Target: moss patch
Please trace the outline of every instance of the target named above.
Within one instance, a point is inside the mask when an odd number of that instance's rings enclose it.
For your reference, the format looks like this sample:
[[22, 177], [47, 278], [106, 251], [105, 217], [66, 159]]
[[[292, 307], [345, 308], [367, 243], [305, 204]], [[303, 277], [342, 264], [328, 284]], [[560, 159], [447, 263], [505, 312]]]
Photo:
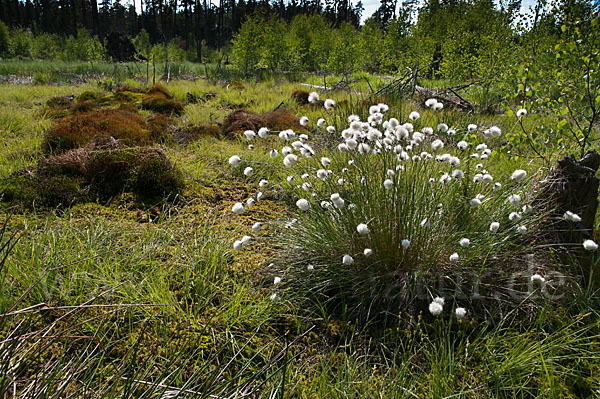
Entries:
[[12, 207], [22, 210], [41, 208], [48, 208], [67, 207], [79, 202], [89, 200], [90, 196], [85, 188], [83, 188], [84, 179], [80, 177], [76, 178], [65, 176], [41, 176], [25, 174], [19, 174], [5, 180], [0, 183], [0, 198], [3, 204]]
[[125, 191], [129, 191], [146, 198], [174, 197], [182, 193], [185, 185], [183, 175], [179, 169], [174, 166], [163, 151], [157, 148], [139, 147], [105, 151], [96, 151], [91, 153], [85, 167], [86, 178], [94, 191], [101, 197], [110, 197]]

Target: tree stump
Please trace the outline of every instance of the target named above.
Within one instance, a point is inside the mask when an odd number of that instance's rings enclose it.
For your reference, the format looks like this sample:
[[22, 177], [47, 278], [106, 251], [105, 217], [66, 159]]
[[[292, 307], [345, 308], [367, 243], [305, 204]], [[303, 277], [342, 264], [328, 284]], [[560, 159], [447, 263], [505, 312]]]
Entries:
[[[551, 173], [546, 181], [547, 185], [543, 191], [542, 198], [549, 200], [556, 212], [552, 224], [552, 231], [556, 234], [555, 239], [558, 244], [573, 244], [578, 249], [574, 252], [580, 260], [584, 276], [587, 280], [589, 275], [592, 258], [591, 253], [583, 249], [582, 244], [585, 239], [591, 239], [594, 233], [596, 213], [598, 206], [598, 192], [600, 181], [595, 175], [600, 165], [600, 155], [595, 151], [588, 151], [580, 161], [576, 161], [571, 155], [559, 160], [557, 166]], [[564, 219], [563, 214], [568, 211], [575, 213], [581, 217], [581, 222], [571, 222]]]

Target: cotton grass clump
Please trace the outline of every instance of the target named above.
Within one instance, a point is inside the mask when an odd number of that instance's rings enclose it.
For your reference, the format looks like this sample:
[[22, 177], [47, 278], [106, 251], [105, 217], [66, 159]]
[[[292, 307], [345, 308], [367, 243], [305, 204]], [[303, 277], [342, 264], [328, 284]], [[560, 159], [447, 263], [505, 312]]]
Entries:
[[[359, 318], [368, 318], [376, 314], [425, 313], [436, 317], [455, 312], [456, 318], [464, 318], [467, 313], [488, 315], [490, 306], [517, 306], [523, 300], [512, 298], [514, 288], [507, 285], [514, 274], [523, 272], [524, 258], [536, 249], [536, 239], [543, 231], [548, 205], [534, 199], [533, 181], [520, 168], [509, 174], [494, 173], [491, 152], [485, 143], [472, 142], [468, 137], [448, 139], [449, 126], [440, 122], [435, 131], [419, 124], [421, 120], [413, 113], [408, 123], [385, 117], [388, 108], [384, 103], [370, 106], [366, 122], [356, 115], [350, 116], [346, 127], [325, 134], [337, 134], [339, 141], [330, 147], [314, 150], [308, 141], [287, 143], [273, 150], [284, 154], [284, 159], [271, 159], [282, 172], [279, 187], [293, 201], [298, 220], [277, 225], [282, 264], [292, 265], [286, 272], [286, 285]], [[443, 300], [431, 300], [435, 297], [447, 298], [466, 307], [444, 306]], [[426, 103], [432, 109], [444, 108], [436, 99]], [[497, 137], [501, 130], [493, 127], [489, 136]], [[478, 127], [470, 125], [461, 131], [472, 131]], [[586, 249], [595, 250], [590, 243], [584, 243]]]

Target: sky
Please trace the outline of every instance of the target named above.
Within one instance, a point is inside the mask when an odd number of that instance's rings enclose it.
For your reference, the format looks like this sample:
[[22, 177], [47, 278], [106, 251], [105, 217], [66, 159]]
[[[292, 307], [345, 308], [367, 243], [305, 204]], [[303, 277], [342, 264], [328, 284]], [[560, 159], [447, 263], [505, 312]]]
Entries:
[[[372, 15], [376, 11], [379, 6], [380, 2], [379, 0], [362, 0], [363, 5], [364, 9], [362, 17], [362, 22]], [[522, 0], [522, 5], [521, 12], [527, 12], [532, 7], [536, 4], [536, 0]], [[354, 4], [358, 3], [359, 0], [352, 0], [353, 5]], [[401, 0], [397, 3], [401, 4]]]

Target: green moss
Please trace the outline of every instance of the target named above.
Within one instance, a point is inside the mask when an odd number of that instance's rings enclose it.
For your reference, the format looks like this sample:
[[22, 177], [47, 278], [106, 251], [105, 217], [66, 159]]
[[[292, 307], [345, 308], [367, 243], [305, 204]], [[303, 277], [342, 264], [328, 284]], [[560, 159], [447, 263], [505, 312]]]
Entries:
[[180, 115], [184, 112], [184, 107], [182, 103], [178, 100], [174, 99], [165, 98], [161, 96], [153, 95], [145, 95], [142, 100], [142, 108], [148, 110], [159, 113]]
[[140, 147], [115, 150], [99, 151], [92, 152], [86, 164], [86, 173], [88, 181], [95, 192], [102, 197], [111, 197], [124, 191], [129, 191], [146, 198], [169, 197], [175, 197], [183, 192], [184, 180], [181, 171], [173, 165], [161, 149]]
[[84, 188], [82, 188], [83, 179], [64, 176], [33, 176], [22, 174], [5, 180], [0, 183], [0, 201], [5, 205], [22, 210], [28, 209], [66, 207], [79, 202], [89, 200], [89, 196]]
[[106, 97], [112, 101], [130, 103], [135, 104], [140, 104], [142, 100], [143, 94], [135, 92], [127, 91], [118, 91]]
[[87, 101], [92, 101], [98, 103], [100, 103], [104, 101], [104, 95], [101, 93], [90, 91], [85, 91], [79, 95], [75, 98], [75, 102], [79, 103]]

